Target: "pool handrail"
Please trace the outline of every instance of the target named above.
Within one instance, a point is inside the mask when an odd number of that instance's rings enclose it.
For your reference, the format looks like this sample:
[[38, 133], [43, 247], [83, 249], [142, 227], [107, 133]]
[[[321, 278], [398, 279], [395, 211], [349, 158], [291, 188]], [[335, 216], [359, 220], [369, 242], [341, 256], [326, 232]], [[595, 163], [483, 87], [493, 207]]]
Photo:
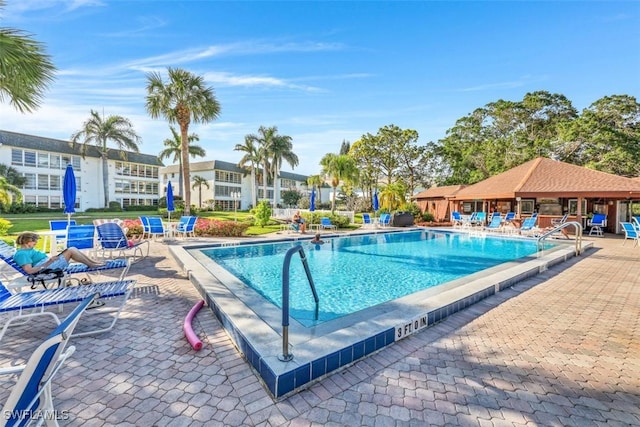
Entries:
[[583, 229], [582, 224], [576, 221], [570, 221], [562, 223], [550, 230], [541, 235], [537, 239], [538, 249], [541, 249], [540, 243], [544, 240], [549, 236], [556, 233], [561, 230], [570, 226], [574, 226], [576, 230], [575, 245], [575, 251], [576, 255], [580, 255], [582, 251], [582, 247], [581, 242], [582, 241]]
[[319, 299], [311, 274], [303, 247], [298, 245], [291, 248], [286, 252], [283, 264], [282, 285], [282, 316], [283, 338], [283, 354], [277, 358], [282, 361], [287, 362], [293, 360], [293, 354], [290, 353], [288, 347], [289, 308], [290, 266], [291, 259], [295, 252], [299, 252], [300, 256], [316, 305], [315, 313], [317, 321], [319, 310]]

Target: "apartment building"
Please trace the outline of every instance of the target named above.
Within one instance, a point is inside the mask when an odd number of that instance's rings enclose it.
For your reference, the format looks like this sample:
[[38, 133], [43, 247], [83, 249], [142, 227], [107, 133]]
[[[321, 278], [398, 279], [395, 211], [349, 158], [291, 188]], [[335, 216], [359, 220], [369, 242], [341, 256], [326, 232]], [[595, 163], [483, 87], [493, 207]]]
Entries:
[[[81, 211], [91, 208], [100, 208], [104, 206], [103, 165], [100, 153], [96, 146], [89, 147], [83, 159], [79, 146], [73, 147], [69, 141], [60, 140], [0, 130], [0, 163], [14, 168], [26, 178], [26, 182], [21, 189], [24, 203], [49, 208], [63, 208], [62, 189], [63, 178], [67, 164], [73, 164], [77, 186], [76, 210]], [[156, 155], [143, 154], [110, 149], [108, 155], [108, 183], [109, 201], [115, 201], [125, 208], [138, 205], [157, 205], [160, 196], [159, 185], [159, 168], [163, 165]]]

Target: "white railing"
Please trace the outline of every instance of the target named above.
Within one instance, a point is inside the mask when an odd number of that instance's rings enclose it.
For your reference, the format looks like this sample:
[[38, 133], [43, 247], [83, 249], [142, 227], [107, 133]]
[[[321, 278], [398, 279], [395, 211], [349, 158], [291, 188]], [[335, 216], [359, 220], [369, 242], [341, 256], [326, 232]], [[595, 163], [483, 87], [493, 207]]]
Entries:
[[[309, 209], [276, 208], [272, 210], [272, 217], [276, 218], [280, 220], [288, 220], [292, 219], [293, 215], [298, 211], [302, 213], [309, 213]], [[350, 223], [354, 223], [355, 217], [355, 211], [335, 211], [336, 216], [337, 215], [349, 217]], [[315, 210], [314, 213], [324, 216], [331, 216], [331, 210]]]

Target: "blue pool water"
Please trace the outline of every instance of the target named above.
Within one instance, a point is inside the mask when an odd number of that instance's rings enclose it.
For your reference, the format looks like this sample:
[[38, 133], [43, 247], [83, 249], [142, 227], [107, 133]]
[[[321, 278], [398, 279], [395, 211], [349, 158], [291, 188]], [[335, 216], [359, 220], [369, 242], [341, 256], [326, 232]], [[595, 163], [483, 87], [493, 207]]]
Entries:
[[[202, 252], [276, 306], [281, 308], [282, 294], [282, 271], [285, 254], [294, 244], [303, 246], [320, 301], [317, 319], [314, 299], [300, 258], [296, 255], [292, 258], [290, 273], [290, 316], [308, 327], [349, 314], [472, 274], [503, 263], [527, 257], [537, 252], [536, 241], [490, 237], [473, 237], [459, 233], [424, 231], [416, 231], [352, 236], [326, 239], [324, 245], [315, 245], [307, 241], [285, 242], [204, 249]], [[546, 243], [547, 248], [554, 245]]]

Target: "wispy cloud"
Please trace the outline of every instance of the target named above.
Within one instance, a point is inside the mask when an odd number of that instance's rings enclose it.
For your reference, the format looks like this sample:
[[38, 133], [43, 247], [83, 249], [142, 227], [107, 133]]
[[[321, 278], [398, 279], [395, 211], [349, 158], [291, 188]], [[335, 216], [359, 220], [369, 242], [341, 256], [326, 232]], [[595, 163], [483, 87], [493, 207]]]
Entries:
[[148, 37], [150, 33], [155, 35], [155, 31], [166, 26], [167, 25], [167, 21], [156, 16], [142, 16], [137, 19], [139, 23], [138, 27], [116, 32], [112, 32], [101, 34], [99, 34], [105, 37], [121, 38], [130, 37]]
[[487, 91], [491, 91], [505, 89], [511, 89], [516, 88], [523, 87], [532, 83], [547, 80], [547, 76], [523, 76], [518, 80], [499, 82], [491, 83], [463, 88], [455, 90], [457, 92], [468, 92]]
[[85, 8], [106, 6], [106, 2], [99, 0], [22, 0], [18, 1], [12, 1], [7, 4], [5, 9], [6, 13], [5, 17], [17, 21], [25, 19], [24, 15], [47, 10], [53, 10], [59, 15]]

